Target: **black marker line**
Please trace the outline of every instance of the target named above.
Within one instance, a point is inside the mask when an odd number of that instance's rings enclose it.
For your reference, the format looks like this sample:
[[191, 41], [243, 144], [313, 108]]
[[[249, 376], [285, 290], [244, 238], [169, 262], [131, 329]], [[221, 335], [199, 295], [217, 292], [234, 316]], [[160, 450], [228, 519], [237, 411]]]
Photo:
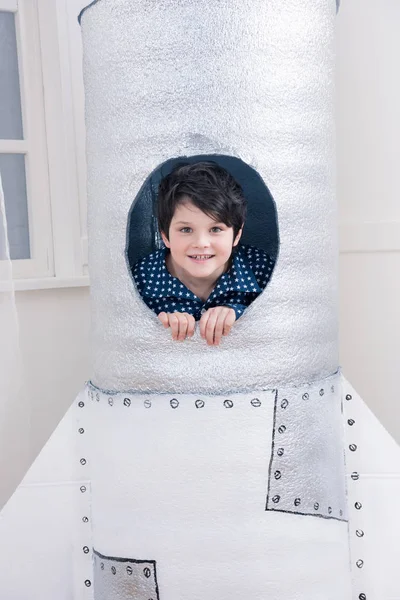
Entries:
[[[155, 391], [147, 391], [131, 389], [119, 390], [108, 390], [95, 385], [91, 380], [86, 382], [86, 387], [95, 391], [99, 391], [106, 395], [113, 395], [122, 394], [126, 396], [133, 395], [142, 396], [173, 396], [177, 394], [195, 397], [202, 395], [209, 397], [220, 396], [236, 396], [239, 394], [260, 394], [263, 392], [273, 393], [277, 391], [277, 389], [271, 387], [254, 389], [254, 387], [239, 388], [228, 390], [204, 392], [196, 392], [196, 394], [192, 392], [180, 392], [176, 390], [159, 392]], [[320, 379], [301, 383], [292, 386], [293, 391], [301, 390], [304, 388], [310, 388], [318, 384], [325, 385], [329, 385], [329, 380], [334, 379], [336, 380], [341, 373], [340, 367], [321, 381]]]
[[276, 508], [266, 508], [266, 511], [275, 512], [280, 512], [288, 514], [293, 514], [305, 516], [309, 516], [313, 517], [322, 518], [328, 520], [334, 520], [347, 523], [349, 519], [343, 519], [333, 516], [311, 513], [307, 513], [295, 511]]
[[269, 464], [268, 475], [268, 483], [267, 494], [266, 505], [265, 510], [268, 510], [268, 506], [270, 494], [271, 483], [272, 465], [274, 456], [275, 440], [276, 415], [277, 412], [278, 390], [276, 390], [275, 395], [274, 407], [273, 424], [272, 440], [271, 451], [271, 455]]
[[93, 0], [93, 1], [81, 10], [78, 16], [78, 23], [81, 24], [81, 19], [84, 12], [86, 12], [86, 10], [98, 2], [100, 0]]
[[153, 560], [143, 560], [127, 558], [115, 557], [103, 555], [93, 548], [93, 552], [100, 558], [104, 560], [108, 560], [112, 561], [121, 562], [125, 563], [128, 562], [136, 564], [140, 564], [149, 563], [155, 566], [157, 561]]

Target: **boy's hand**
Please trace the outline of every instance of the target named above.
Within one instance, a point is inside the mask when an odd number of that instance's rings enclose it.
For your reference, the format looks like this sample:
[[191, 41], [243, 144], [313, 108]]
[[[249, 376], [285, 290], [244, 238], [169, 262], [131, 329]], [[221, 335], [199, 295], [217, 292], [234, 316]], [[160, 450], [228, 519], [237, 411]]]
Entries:
[[161, 321], [165, 328], [171, 327], [173, 340], [182, 341], [187, 337], [193, 337], [195, 326], [195, 321], [194, 316], [187, 313], [177, 312], [172, 313], [160, 312], [157, 318]]
[[221, 306], [217, 306], [209, 309], [203, 314], [200, 320], [200, 331], [201, 337], [206, 339], [208, 345], [219, 345], [222, 335], [228, 335], [236, 319], [236, 315], [233, 308]]

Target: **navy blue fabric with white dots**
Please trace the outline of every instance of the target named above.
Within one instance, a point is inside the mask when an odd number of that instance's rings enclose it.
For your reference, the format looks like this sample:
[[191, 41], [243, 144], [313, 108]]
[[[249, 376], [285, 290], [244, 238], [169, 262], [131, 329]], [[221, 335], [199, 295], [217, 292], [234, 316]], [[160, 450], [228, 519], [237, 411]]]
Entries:
[[205, 302], [198, 297], [178, 279], [170, 274], [166, 266], [165, 258], [169, 250], [165, 248], [155, 251], [142, 259], [133, 267], [133, 277], [139, 292], [147, 306], [157, 314], [164, 311], [168, 313], [177, 312], [185, 312], [194, 316], [195, 320], [199, 320], [204, 312], [210, 308], [218, 306], [224, 306], [234, 308], [237, 320], [268, 284], [273, 270], [274, 262], [264, 250], [248, 245], [239, 244], [234, 250], [232, 257], [232, 264], [230, 269], [219, 277], [215, 287]]

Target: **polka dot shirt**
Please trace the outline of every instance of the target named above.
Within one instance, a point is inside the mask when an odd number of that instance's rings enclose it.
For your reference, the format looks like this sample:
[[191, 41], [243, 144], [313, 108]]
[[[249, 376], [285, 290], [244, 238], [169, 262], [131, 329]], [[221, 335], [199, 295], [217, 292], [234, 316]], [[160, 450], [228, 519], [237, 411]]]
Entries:
[[257, 297], [267, 285], [271, 277], [274, 262], [264, 250], [248, 245], [239, 245], [235, 248], [232, 258], [232, 265], [230, 269], [219, 277], [213, 290], [205, 302], [198, 297], [178, 279], [170, 274], [166, 266], [165, 258], [169, 250], [165, 248], [155, 251], [141, 259], [133, 268], [133, 276], [138, 290], [147, 306], [157, 314], [164, 311], [168, 313], [177, 312], [185, 312], [193, 315], [197, 321], [210, 308], [217, 306], [225, 306], [233, 308], [237, 319], [242, 315], [245, 310]]

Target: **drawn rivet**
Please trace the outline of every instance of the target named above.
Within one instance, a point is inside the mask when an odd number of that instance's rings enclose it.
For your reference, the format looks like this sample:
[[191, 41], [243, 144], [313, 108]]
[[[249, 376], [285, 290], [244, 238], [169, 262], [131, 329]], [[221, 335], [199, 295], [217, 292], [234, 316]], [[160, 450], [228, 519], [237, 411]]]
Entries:
[[83, 552], [86, 554], [90, 553], [89, 552], [89, 548], [88, 546], [84, 546], [83, 548]]
[[91, 581], [89, 580], [85, 580], [85, 585], [86, 587], [90, 587], [91, 585]]
[[332, 512], [332, 507], [328, 507], [328, 514], [331, 514]]
[[331, 388], [331, 392], [334, 393], [335, 389], [334, 385], [332, 385]]
[[357, 529], [356, 532], [356, 536], [360, 538], [364, 537], [364, 531], [359, 529]]
[[103, 561], [100, 565], [101, 570], [104, 570], [104, 564]]
[[358, 510], [360, 510], [362, 508], [362, 504], [360, 502], [356, 502], [355, 504], [355, 508]]
[[132, 575], [133, 571], [132, 567], [131, 566], [127, 566], [126, 570], [128, 575]]
[[367, 600], [367, 597], [365, 593], [361, 593], [360, 595], [359, 593], [359, 600]]
[[151, 408], [152, 404], [150, 400], [149, 399], [145, 399], [147, 400], [144, 400], [144, 407], [147, 408]]
[[348, 421], [347, 421], [349, 426], [353, 426], [355, 424], [355, 420], [353, 419], [348, 419]]
[[277, 455], [281, 457], [282, 455], [283, 457], [284, 452], [284, 448], [279, 448], [277, 451]]
[[79, 428], [78, 432], [81, 434], [83, 434], [85, 430], [83, 428]]
[[325, 392], [324, 389], [320, 389], [319, 394], [321, 397], [323, 396]]
[[205, 402], [203, 400], [199, 399], [195, 401], [195, 404], [196, 408], [203, 408], [205, 406]]
[[261, 405], [261, 401], [257, 398], [255, 398], [251, 400], [251, 405], [254, 407], [260, 407]]
[[232, 408], [233, 406], [233, 401], [228, 399], [224, 401], [224, 406], [227, 408]]
[[357, 445], [355, 444], [350, 444], [349, 447], [350, 451], [355, 452], [357, 449]]
[[170, 406], [174, 409], [176, 409], [179, 405], [179, 401], [176, 399], [174, 398], [170, 400]]
[[356, 562], [356, 566], [361, 569], [364, 565], [364, 561], [360, 559], [361, 560], [357, 560]]
[[339, 512], [340, 516], [344, 515], [343, 514], [343, 510], [341, 508]]
[[80, 401], [78, 404], [78, 405], [80, 408], [84, 407], [84, 402]]
[[278, 480], [281, 478], [281, 473], [278, 469], [276, 472], [275, 470], [274, 477], [277, 481]]
[[84, 516], [83, 518], [82, 516], [82, 520], [85, 524], [86, 523], [89, 521], [88, 517]]
[[116, 572], [116, 568], [117, 567], [113, 566], [111, 568], [112, 575], [113, 573], [115, 576]]
[[297, 506], [299, 506], [301, 504], [301, 500], [300, 498], [296, 498], [294, 501], [294, 505]]
[[289, 403], [287, 399], [283, 399], [281, 403], [281, 407], [282, 409], [286, 409], [288, 407]]
[[114, 399], [111, 397], [109, 397], [108, 400], [108, 404], [111, 406], [113, 406], [114, 402]]
[[282, 425], [278, 428], [278, 432], [282, 434], [283, 433], [286, 431], [286, 426]]
[[144, 568], [143, 572], [146, 578], [149, 578], [151, 575], [151, 570], [147, 567], [145, 568]]
[[123, 402], [124, 406], [129, 407], [131, 404], [131, 400], [128, 398], [124, 398], [124, 401]]
[[303, 400], [307, 400], [309, 399], [309, 395], [308, 393], [304, 393], [302, 397]]
[[96, 401], [99, 402], [100, 400], [100, 398], [99, 393], [96, 393]]
[[84, 493], [85, 493], [87, 488], [85, 487], [87, 486], [81, 486], [80, 489], [81, 492]]
[[279, 503], [280, 499], [280, 496], [279, 495], [275, 495], [272, 499], [272, 502], [276, 504]]
[[80, 464], [82, 465], [86, 465], [86, 461], [87, 463], [86, 459], [82, 458], [80, 460]]
[[319, 504], [317, 501], [314, 505], [314, 509], [317, 510], [319, 509]]
[[349, 401], [352, 399], [352, 396], [349, 394], [346, 395], [346, 400]]

